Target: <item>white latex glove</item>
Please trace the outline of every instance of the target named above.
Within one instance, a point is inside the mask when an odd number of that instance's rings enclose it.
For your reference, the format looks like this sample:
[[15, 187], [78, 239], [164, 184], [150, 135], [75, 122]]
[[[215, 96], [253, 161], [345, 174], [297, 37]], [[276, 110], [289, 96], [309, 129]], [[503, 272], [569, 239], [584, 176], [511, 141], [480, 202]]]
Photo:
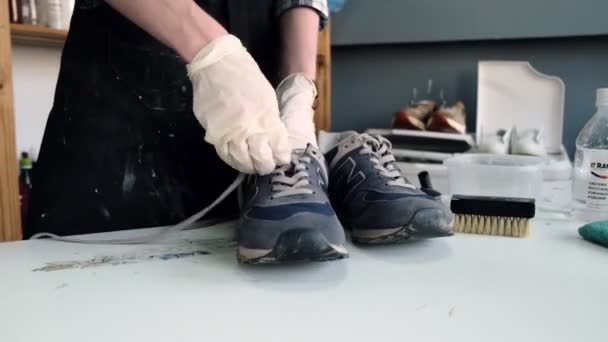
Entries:
[[317, 96], [317, 89], [315, 83], [304, 74], [296, 73], [287, 77], [281, 82], [277, 88], [277, 94], [281, 115], [281, 119], [285, 125], [288, 133], [290, 146], [295, 149], [305, 148], [309, 143], [317, 147], [314, 120], [315, 111], [313, 107]]
[[193, 86], [193, 112], [206, 131], [205, 140], [214, 146], [221, 159], [234, 168], [245, 173], [269, 174], [277, 166], [286, 164], [290, 161], [291, 149], [288, 142], [286, 129], [280, 119], [278, 105], [274, 90], [262, 73], [257, 64], [239, 40], [230, 34], [216, 39], [201, 50], [187, 67], [189, 76]]

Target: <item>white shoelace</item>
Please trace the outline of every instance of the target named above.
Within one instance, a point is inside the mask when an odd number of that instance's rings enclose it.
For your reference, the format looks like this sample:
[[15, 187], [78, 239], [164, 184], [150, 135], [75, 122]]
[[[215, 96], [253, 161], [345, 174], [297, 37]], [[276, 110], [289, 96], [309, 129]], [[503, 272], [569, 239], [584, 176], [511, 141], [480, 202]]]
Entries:
[[[214, 201], [208, 206], [199, 212], [179, 223], [150, 234], [144, 234], [139, 236], [127, 238], [107, 239], [95, 239], [71, 237], [64, 237], [49, 233], [37, 233], [29, 239], [37, 239], [48, 238], [58, 241], [74, 243], [92, 244], [123, 245], [152, 244], [161, 241], [169, 235], [189, 228], [225, 199], [229, 194], [236, 190], [245, 178], [245, 174], [239, 174], [232, 184]], [[275, 175], [271, 178], [273, 185], [273, 198], [277, 198], [299, 194], [311, 194], [315, 192], [308, 187], [310, 184], [307, 166], [311, 161], [311, 155], [317, 154], [310, 145], [303, 153], [294, 155], [290, 164], [280, 168], [275, 171]], [[205, 228], [208, 226], [204, 225], [199, 228]]]
[[362, 155], [368, 155], [370, 160], [374, 164], [374, 168], [378, 171], [380, 175], [388, 179], [387, 185], [392, 186], [396, 186], [416, 190], [415, 186], [407, 182], [405, 178], [401, 174], [394, 164], [396, 160], [391, 151], [392, 145], [386, 138], [378, 135], [373, 136], [368, 134], [360, 134], [354, 139], [360, 139], [363, 145], [363, 149], [359, 153]]
[[312, 194], [315, 192], [309, 187], [311, 183], [310, 183], [308, 166], [311, 162], [311, 155], [316, 153], [310, 144], [303, 153], [293, 153], [291, 163], [275, 170], [271, 178], [272, 188], [272, 199], [280, 198], [290, 196], [301, 194]]
[[[167, 227], [150, 234], [144, 234], [139, 236], [127, 238], [107, 239], [96, 239], [69, 237], [64, 237], [49, 233], [37, 233], [29, 239], [36, 239], [49, 238], [53, 240], [72, 243], [111, 245], [127, 245], [150, 244], [159, 242], [168, 236], [174, 233], [191, 228], [193, 224], [197, 222], [226, 198], [231, 193], [236, 190], [245, 178], [245, 174], [239, 174], [230, 186], [214, 201], [208, 206], [202, 210], [181, 222], [173, 226]], [[209, 227], [201, 224], [202, 228]]]

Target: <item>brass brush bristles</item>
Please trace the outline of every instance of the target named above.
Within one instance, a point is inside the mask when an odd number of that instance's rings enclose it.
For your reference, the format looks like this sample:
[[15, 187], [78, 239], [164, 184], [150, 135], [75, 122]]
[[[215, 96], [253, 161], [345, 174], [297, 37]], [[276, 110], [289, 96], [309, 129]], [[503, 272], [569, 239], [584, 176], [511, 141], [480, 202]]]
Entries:
[[451, 208], [455, 215], [454, 228], [455, 232], [474, 234], [493, 235], [515, 237], [527, 237], [530, 233], [530, 220], [535, 216], [535, 199], [515, 198], [484, 197], [455, 195], [452, 197]]
[[530, 219], [526, 218], [503, 217], [474, 215], [455, 215], [454, 231], [461, 233], [505, 236], [520, 237], [525, 237], [529, 235], [530, 231]]

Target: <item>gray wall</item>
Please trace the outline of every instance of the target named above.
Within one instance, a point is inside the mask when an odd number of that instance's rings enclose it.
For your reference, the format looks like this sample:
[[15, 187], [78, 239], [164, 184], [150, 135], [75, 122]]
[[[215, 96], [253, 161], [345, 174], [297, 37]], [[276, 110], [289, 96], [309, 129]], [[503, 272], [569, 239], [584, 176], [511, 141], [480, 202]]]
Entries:
[[608, 2], [604, 0], [383, 0], [379, 1], [361, 0], [349, 0], [343, 10], [334, 17], [333, 23], [336, 28], [332, 37], [334, 45], [353, 45], [387, 43], [454, 41], [517, 38], [559, 37], [608, 34], [608, 23], [605, 19], [608, 8]]
[[[426, 91], [427, 80], [433, 79], [436, 87], [433, 97], [438, 98], [438, 88], [444, 88], [448, 103], [460, 99], [464, 101], [469, 113], [467, 121], [470, 132], [474, 131], [475, 124], [477, 81], [477, 61], [482, 60], [529, 60], [535, 68], [544, 73], [561, 77], [566, 85], [566, 100], [564, 132], [564, 143], [572, 155], [577, 134], [595, 111], [595, 88], [608, 86], [608, 36], [530, 39], [421, 43], [333, 45], [332, 74], [332, 130], [361, 130], [371, 127], [389, 127], [392, 113], [409, 101], [414, 87]], [[332, 35], [341, 30], [338, 13], [333, 22]], [[357, 6], [361, 1], [350, 1], [346, 6]]]

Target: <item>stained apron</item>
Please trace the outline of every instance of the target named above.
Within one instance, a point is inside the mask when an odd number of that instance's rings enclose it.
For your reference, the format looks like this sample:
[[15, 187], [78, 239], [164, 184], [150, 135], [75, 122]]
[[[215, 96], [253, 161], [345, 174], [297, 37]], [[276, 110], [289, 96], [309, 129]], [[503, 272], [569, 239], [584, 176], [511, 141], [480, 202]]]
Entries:
[[[175, 52], [162, 44], [100, 0], [79, 0], [76, 4], [71, 26], [63, 52], [53, 106], [49, 115], [33, 179], [31, 205], [24, 232], [26, 238], [38, 232], [51, 232], [62, 235], [90, 233], [174, 224], [208, 205], [233, 181], [237, 173], [218, 158], [213, 147], [204, 141], [204, 132], [192, 111], [192, 86], [187, 76], [185, 64]], [[207, 0], [196, 2], [232, 33], [239, 37], [259, 64], [267, 78], [276, 85], [278, 73], [278, 24], [274, 14], [274, 0]], [[233, 195], [210, 214], [209, 218], [232, 216], [239, 212]]]

